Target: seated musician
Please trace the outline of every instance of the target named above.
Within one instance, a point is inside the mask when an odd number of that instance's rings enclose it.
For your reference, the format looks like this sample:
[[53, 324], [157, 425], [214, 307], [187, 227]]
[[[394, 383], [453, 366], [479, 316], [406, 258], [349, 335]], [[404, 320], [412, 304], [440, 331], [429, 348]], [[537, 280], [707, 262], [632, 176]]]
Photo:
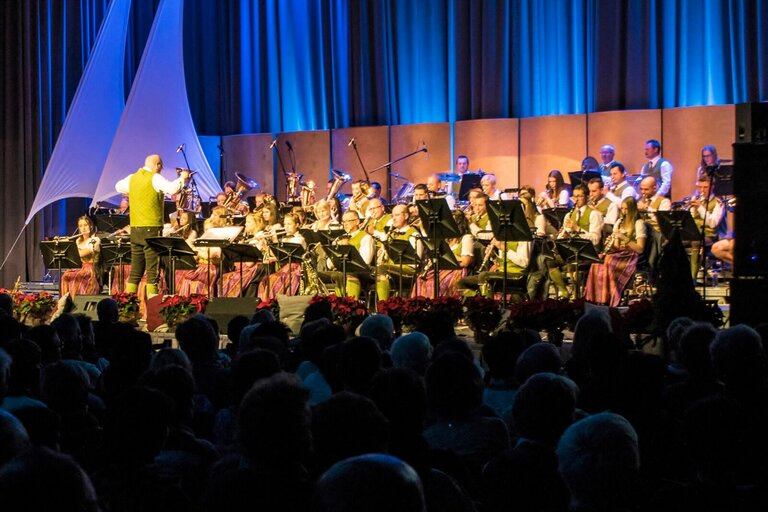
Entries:
[[506, 246], [506, 253], [504, 253], [505, 242], [492, 238], [486, 249], [483, 261], [480, 265], [479, 272], [475, 275], [459, 279], [458, 287], [464, 289], [479, 289], [482, 294], [490, 299], [494, 294], [493, 283], [503, 280], [506, 266], [506, 277], [508, 281], [518, 282], [524, 277], [529, 266], [532, 249], [532, 243], [527, 241], [507, 241]]
[[282, 230], [282, 226], [279, 221], [277, 204], [273, 202], [266, 202], [262, 208], [261, 211], [265, 226], [265, 230], [273, 232]]
[[[368, 265], [372, 263], [375, 252], [375, 245], [373, 237], [364, 231], [360, 230], [360, 226], [361, 220], [357, 213], [352, 211], [345, 211], [342, 217], [342, 224], [346, 233], [343, 239], [338, 242], [340, 244], [349, 244], [356, 248], [360, 254], [363, 261]], [[342, 274], [342, 269], [336, 268], [330, 274], [333, 279], [336, 283], [336, 294], [343, 297], [346, 291], [347, 296], [359, 298], [361, 290], [362, 284], [369, 284], [374, 280], [369, 272], [363, 273], [357, 273], [347, 272], [346, 284], [341, 282]], [[328, 267], [333, 268], [332, 262]]]
[[471, 211], [469, 215], [469, 228], [471, 233], [476, 239], [489, 240], [493, 237], [487, 211], [487, 204], [488, 196], [481, 191], [470, 191], [470, 205]]
[[[415, 270], [415, 265], [402, 265], [402, 275], [400, 265], [390, 261], [384, 247], [379, 247], [377, 254], [376, 287], [378, 300], [386, 300], [389, 296], [391, 285], [390, 279], [397, 284], [400, 277], [410, 286]], [[417, 239], [418, 231], [413, 227], [409, 225], [410, 214], [407, 206], [401, 204], [394, 207], [392, 211], [392, 222], [384, 244], [388, 244], [393, 240], [408, 240], [413, 248], [417, 250]]]
[[638, 211], [645, 215], [647, 221], [656, 231], [660, 230], [657, 218], [654, 212], [663, 211], [669, 211], [671, 208], [671, 201], [666, 197], [661, 195], [657, 195], [658, 186], [655, 177], [651, 176], [647, 176], [641, 180], [640, 187], [641, 197], [638, 199], [637, 204]]
[[[465, 215], [460, 210], [454, 210], [452, 213], [458, 227], [460, 236], [446, 240], [450, 249], [458, 261], [461, 268], [454, 270], [439, 270], [439, 287], [438, 296], [450, 296], [460, 294], [459, 281], [467, 276], [468, 268], [473, 264], [474, 256], [473, 246], [474, 242], [469, 230], [469, 226]], [[423, 272], [415, 279], [412, 296], [434, 297], [434, 270], [430, 267], [427, 272]]]
[[370, 199], [376, 199], [380, 200], [383, 204], [387, 205], [387, 201], [382, 197], [382, 185], [378, 182], [374, 181], [370, 183], [371, 189]]
[[[223, 188], [225, 196], [226, 196], [225, 205], [229, 210], [236, 212], [240, 215], [247, 215], [250, 210], [248, 203], [238, 194], [235, 183], [231, 181], [226, 181]], [[217, 197], [217, 204], [218, 202], [218, 195]]]
[[[221, 249], [217, 247], [196, 247], [195, 242], [197, 238], [195, 216], [186, 211], [180, 211], [179, 216], [179, 225], [183, 228], [173, 234], [186, 240], [188, 244], [196, 253], [197, 268], [189, 270], [177, 270], [175, 278], [175, 294], [186, 296], [194, 293], [201, 294], [209, 294], [209, 288], [211, 291], [218, 275], [218, 266], [221, 256]], [[204, 232], [214, 227], [221, 227], [226, 219], [212, 216], [204, 222]]]
[[322, 199], [313, 204], [313, 209], [316, 220], [308, 227], [313, 231], [329, 231], [333, 225], [340, 227], [332, 218], [330, 204], [327, 200]]
[[448, 206], [452, 211], [455, 207], [455, 198], [446, 190], [441, 187], [442, 182], [438, 174], [432, 174], [427, 178], [426, 185], [429, 196], [435, 198], [444, 197], [448, 204]]
[[100, 280], [99, 259], [101, 246], [99, 238], [95, 236], [95, 226], [90, 218], [84, 215], [78, 218], [78, 225], [79, 235], [75, 240], [82, 263], [81, 269], [66, 270], [62, 275], [62, 294], [69, 294], [72, 298], [79, 294], [93, 295], [99, 293], [101, 289]]
[[[574, 207], [563, 220], [563, 226], [558, 235], [558, 239], [576, 238], [589, 240], [596, 246], [600, 243], [603, 220], [602, 215], [598, 211], [587, 204], [587, 189], [582, 183], [574, 187], [573, 197]], [[552, 263], [549, 272], [550, 278], [558, 290], [558, 296], [570, 296], [560, 267]]]
[[347, 210], [357, 212], [361, 217], [364, 216], [368, 205], [370, 190], [370, 186], [368, 182], [364, 180], [355, 180], [351, 185], [352, 195]]
[[[705, 249], [710, 247], [720, 238], [724, 238], [727, 232], [726, 209], [724, 203], [715, 195], [712, 189], [710, 176], [705, 172], [699, 174], [697, 180], [697, 193], [693, 195], [690, 201], [690, 210], [699, 232], [704, 226], [704, 237]], [[691, 267], [692, 277], [696, 278], [700, 261], [701, 242], [696, 241], [691, 243]]]
[[644, 221], [640, 218], [636, 201], [631, 196], [622, 201], [621, 210], [621, 217], [614, 226], [613, 234], [607, 238], [604, 247], [604, 258], [603, 263], [593, 263], [588, 274], [585, 295], [586, 300], [615, 307], [619, 305], [623, 291], [632, 278], [635, 272], [639, 256], [644, 251], [647, 235]]
[[604, 225], [604, 233], [606, 229], [611, 230], [619, 215], [619, 206], [606, 197], [605, 193], [604, 183], [601, 178], [596, 177], [589, 180], [587, 185], [589, 194], [588, 205], [594, 209], [598, 210], [603, 217]]
[[409, 206], [410, 218], [414, 220], [410, 221], [415, 224], [414, 227], [420, 230], [421, 228], [421, 223], [419, 217], [418, 208], [415, 202], [422, 200], [426, 200], [430, 198], [428, 189], [426, 184], [420, 183], [414, 186], [412, 203]]
[[[282, 265], [277, 272], [271, 274], [268, 279], [263, 279], [259, 287], [259, 297], [275, 297], [279, 294], [295, 295], [298, 293], [301, 281], [301, 256], [297, 255], [295, 259]], [[300, 220], [296, 214], [290, 213], [285, 216], [283, 221], [285, 232], [284, 236], [280, 239], [280, 243], [299, 244], [305, 251], [307, 247], [304, 237], [298, 231], [300, 227]], [[278, 261], [274, 256], [266, 260], [269, 262]]]
[[370, 199], [366, 213], [365, 228], [367, 232], [379, 241], [383, 241], [387, 239], [387, 235], [386, 228], [392, 224], [393, 215], [386, 213], [384, 206], [380, 199]]
[[[225, 273], [222, 277], [222, 297], [257, 296], [257, 286], [251, 286], [252, 282], [258, 284], [267, 272], [262, 262], [235, 262], [233, 271]], [[256, 235], [264, 230], [264, 221], [261, 215], [254, 213], [246, 215], [244, 229], [238, 242], [255, 246], [261, 250], [265, 250], [264, 237]]]
[[622, 163], [614, 162], [609, 169], [611, 181], [607, 188], [606, 197], [619, 207], [624, 199], [631, 197], [637, 201], [637, 194], [634, 188], [626, 179], [626, 170]]
[[485, 193], [489, 200], [501, 200], [501, 191], [496, 186], [496, 175], [488, 173], [482, 176], [480, 183], [482, 190]]
[[571, 207], [570, 194], [570, 190], [565, 184], [562, 174], [559, 170], [553, 170], [549, 173], [545, 190], [541, 192], [537, 201], [537, 206], [543, 209], [562, 207]]

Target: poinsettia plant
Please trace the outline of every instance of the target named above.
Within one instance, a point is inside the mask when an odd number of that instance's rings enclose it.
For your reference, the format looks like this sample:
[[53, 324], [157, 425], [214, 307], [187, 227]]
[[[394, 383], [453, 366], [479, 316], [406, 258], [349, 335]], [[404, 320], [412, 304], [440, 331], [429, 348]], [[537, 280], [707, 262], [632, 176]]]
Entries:
[[165, 322], [169, 326], [177, 324], [193, 314], [204, 313], [208, 303], [208, 297], [202, 294], [192, 294], [188, 296], [175, 295], [165, 296], [161, 302], [159, 311]]
[[15, 292], [3, 289], [0, 292], [11, 295], [14, 305], [14, 315], [20, 322], [24, 322], [28, 319], [47, 320], [57, 307], [57, 302], [53, 296], [49, 292], [30, 293], [26, 293], [19, 291]]
[[539, 331], [561, 331], [567, 326], [573, 326], [584, 311], [584, 301], [580, 299], [575, 301], [564, 299], [547, 298], [542, 300], [525, 301], [509, 305], [508, 308], [510, 313], [507, 319], [507, 325], [512, 328], [525, 329], [531, 329]]
[[312, 304], [324, 301], [329, 303], [334, 317], [334, 323], [344, 326], [357, 324], [363, 320], [368, 313], [367, 308], [364, 302], [354, 297], [340, 297], [334, 294], [327, 295], [316, 295], [311, 298], [309, 304]]
[[112, 297], [117, 303], [118, 307], [118, 314], [121, 319], [130, 319], [136, 317], [140, 311], [140, 301], [137, 293], [122, 292], [122, 293], [113, 294]]
[[475, 332], [476, 336], [487, 336], [499, 327], [502, 317], [502, 311], [499, 302], [492, 298], [487, 298], [479, 294], [474, 296], [465, 298], [463, 305], [464, 313], [464, 317], [469, 327]]
[[265, 299], [259, 298], [259, 301], [256, 307], [257, 310], [265, 309], [269, 309], [273, 314], [275, 318], [279, 318], [280, 309], [278, 299], [274, 298]]

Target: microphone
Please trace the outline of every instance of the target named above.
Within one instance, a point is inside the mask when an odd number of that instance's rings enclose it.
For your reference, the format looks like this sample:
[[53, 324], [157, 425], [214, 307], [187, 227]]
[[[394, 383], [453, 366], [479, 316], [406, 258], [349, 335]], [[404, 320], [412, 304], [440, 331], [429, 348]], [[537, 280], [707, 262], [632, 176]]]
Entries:
[[355, 139], [354, 137], [350, 139], [347, 145], [348, 145], [348, 147], [353, 145], [355, 143]]
[[179, 145], [176, 150], [176, 153], [178, 153], [184, 150], [185, 148], [185, 143], [183, 143]]
[[423, 146], [422, 150], [426, 153], [426, 158], [429, 159], [429, 154], [426, 142], [424, 141], [422, 141], [422, 146]]
[[292, 145], [290, 141], [286, 140], [286, 144], [289, 150], [292, 151], [293, 151], [293, 149]]
[[277, 143], [277, 139], [274, 139], [269, 146], [269, 149], [273, 149], [276, 145]]

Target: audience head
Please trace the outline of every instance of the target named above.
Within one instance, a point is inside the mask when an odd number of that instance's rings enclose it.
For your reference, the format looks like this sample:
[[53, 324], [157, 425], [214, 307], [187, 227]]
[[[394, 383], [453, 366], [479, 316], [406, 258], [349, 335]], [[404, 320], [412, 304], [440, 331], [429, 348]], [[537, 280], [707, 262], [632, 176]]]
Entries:
[[217, 357], [217, 353], [219, 342], [219, 338], [212, 326], [202, 315], [195, 315], [178, 325], [175, 332], [175, 336], [179, 343], [179, 347], [183, 350], [190, 360], [193, 365], [202, 363], [215, 361]]
[[111, 298], [103, 298], [97, 305], [97, 315], [99, 322], [108, 323], [115, 323], [118, 321], [119, 315], [118, 305], [116, 300]]
[[482, 346], [482, 352], [483, 360], [488, 368], [487, 377], [499, 379], [505, 379], [511, 381], [514, 376], [516, 361], [524, 349], [524, 340], [519, 332], [504, 330], [489, 338]]
[[381, 454], [365, 454], [338, 462], [322, 475], [318, 482], [315, 495], [315, 504], [317, 512], [356, 512], [364, 510], [368, 512], [424, 512], [426, 509], [422, 487], [418, 474], [408, 465], [397, 458]]
[[0, 313], [0, 348], [5, 347], [9, 341], [21, 338], [22, 333], [21, 325], [12, 315], [3, 314]]
[[90, 381], [86, 371], [71, 361], [60, 361], [44, 367], [41, 388], [41, 395], [43, 399], [50, 408], [60, 414], [83, 412], [87, 410]]
[[36, 397], [39, 393], [40, 387], [41, 365], [41, 350], [37, 344], [27, 339], [19, 339], [8, 344], [7, 349], [7, 353], [12, 361], [10, 363], [10, 371], [7, 382], [8, 389], [8, 393], [14, 395], [23, 395]]
[[668, 358], [672, 362], [678, 362], [680, 347], [680, 340], [686, 329], [692, 325], [694, 321], [688, 317], [678, 317], [670, 322], [666, 330], [666, 349]]
[[368, 394], [370, 384], [374, 376], [381, 368], [382, 354], [377, 342], [371, 337], [359, 336], [342, 343], [342, 348], [340, 366], [340, 373], [343, 385], [346, 390], [365, 395]]
[[30, 444], [30, 440], [26, 430], [20, 420], [10, 413], [0, 408], [0, 469], [9, 461], [27, 449]]
[[56, 330], [62, 345], [62, 358], [67, 359], [80, 359], [82, 352], [82, 337], [78, 321], [71, 314], [65, 313], [55, 319], [51, 324]]
[[378, 343], [381, 350], [384, 351], [389, 350], [393, 340], [394, 332], [394, 327], [392, 319], [388, 315], [376, 314], [365, 318], [360, 327], [360, 335], [369, 337], [375, 339]]
[[280, 362], [277, 355], [273, 351], [257, 348], [248, 352], [241, 354], [233, 361], [231, 374], [232, 384], [232, 399], [235, 404], [239, 404], [245, 395], [255, 383], [263, 379], [268, 378], [280, 372], [281, 370]]
[[61, 341], [55, 328], [50, 325], [40, 325], [30, 328], [24, 336], [37, 344], [41, 351], [41, 361], [43, 365], [49, 364], [57, 361], [61, 359]]
[[546, 372], [554, 374], [560, 374], [563, 364], [559, 349], [550, 343], [537, 343], [527, 348], [518, 358], [515, 367], [515, 377], [518, 383], [524, 383], [533, 375]]
[[418, 320], [416, 330], [427, 335], [434, 348], [443, 341], [449, 338], [455, 337], [454, 323], [449, 313], [442, 311], [430, 311]]
[[139, 466], [151, 463], [161, 450], [166, 440], [170, 423], [171, 401], [162, 392], [142, 387], [133, 387], [115, 396], [109, 403], [103, 425], [106, 451], [111, 462], [122, 465]]
[[240, 335], [242, 331], [251, 322], [245, 315], [235, 315], [227, 324], [227, 336], [234, 349], [235, 354], [239, 348]]
[[172, 406], [168, 412], [170, 424], [175, 425], [184, 424], [191, 420], [193, 408], [193, 397], [195, 384], [191, 372], [181, 366], [175, 365], [167, 365], [155, 369], [151, 369], [142, 376], [140, 383], [148, 388], [157, 390], [165, 395], [170, 401]]
[[569, 426], [560, 439], [557, 450], [559, 472], [571, 495], [571, 508], [579, 510], [617, 510], [634, 505], [637, 479], [640, 465], [637, 434], [629, 422], [620, 415], [604, 412], [583, 419]]
[[710, 352], [714, 368], [718, 377], [725, 383], [727, 389], [747, 391], [755, 391], [765, 382], [765, 359], [759, 334], [750, 327], [740, 324], [718, 332], [710, 347]]
[[714, 370], [710, 353], [709, 348], [717, 335], [717, 331], [711, 324], [703, 322], [697, 322], [688, 327], [679, 338], [679, 358], [680, 362], [688, 372], [690, 377], [699, 379], [704, 378], [710, 379], [714, 377]]
[[175, 365], [180, 366], [191, 373], [192, 371], [192, 363], [182, 349], [168, 348], [163, 348], [154, 353], [151, 359], [150, 368], [152, 370], [156, 370], [171, 365]]
[[416, 331], [403, 335], [396, 339], [392, 346], [391, 353], [394, 368], [408, 368], [421, 375], [425, 373], [431, 357], [432, 351], [432, 347], [427, 336], [419, 332]]
[[4, 293], [0, 293], [0, 314], [6, 314], [11, 317], [13, 313], [13, 299], [11, 295], [3, 292]]
[[479, 371], [473, 362], [463, 354], [451, 352], [438, 357], [427, 370], [426, 377], [427, 395], [429, 408], [440, 420], [449, 420], [467, 416], [480, 406], [482, 400], [483, 384]]
[[576, 384], [568, 378], [551, 373], [537, 373], [526, 380], [517, 393], [512, 410], [512, 416], [515, 430], [521, 437], [542, 442], [554, 447], [564, 431], [572, 422], [574, 417], [578, 391]]
[[370, 396], [378, 408], [390, 422], [391, 442], [393, 446], [400, 441], [400, 435], [420, 438], [424, 423], [427, 403], [425, 382], [422, 377], [411, 369], [405, 368], [389, 368], [381, 371], [375, 376], [371, 386]]

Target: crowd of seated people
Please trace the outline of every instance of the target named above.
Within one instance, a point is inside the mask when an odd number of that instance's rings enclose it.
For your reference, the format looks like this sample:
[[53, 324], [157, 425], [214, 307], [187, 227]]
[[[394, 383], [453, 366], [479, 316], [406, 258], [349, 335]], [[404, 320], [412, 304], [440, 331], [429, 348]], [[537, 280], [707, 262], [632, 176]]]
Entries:
[[179, 348], [154, 348], [149, 335], [117, 321], [116, 302], [106, 298], [98, 305], [99, 321], [63, 313], [52, 324], [27, 329], [12, 318], [7, 295], [0, 298], [0, 483], [3, 510], [89, 510], [484, 511], [518, 510], [549, 511], [765, 510], [768, 503], [768, 369], [764, 331], [740, 325], [722, 330], [683, 318], [673, 321], [663, 339], [663, 357], [635, 349], [621, 325], [592, 310], [579, 319], [569, 351], [542, 341], [536, 331], [502, 331], [488, 340], [478, 355], [438, 312], [415, 331], [396, 338], [390, 317], [368, 316], [354, 336], [332, 323], [331, 307], [320, 302], [307, 307], [300, 331], [296, 337], [267, 310], [231, 320], [228, 331], [233, 340], [224, 350], [219, 347], [218, 324], [201, 314], [179, 325], [175, 333]]

